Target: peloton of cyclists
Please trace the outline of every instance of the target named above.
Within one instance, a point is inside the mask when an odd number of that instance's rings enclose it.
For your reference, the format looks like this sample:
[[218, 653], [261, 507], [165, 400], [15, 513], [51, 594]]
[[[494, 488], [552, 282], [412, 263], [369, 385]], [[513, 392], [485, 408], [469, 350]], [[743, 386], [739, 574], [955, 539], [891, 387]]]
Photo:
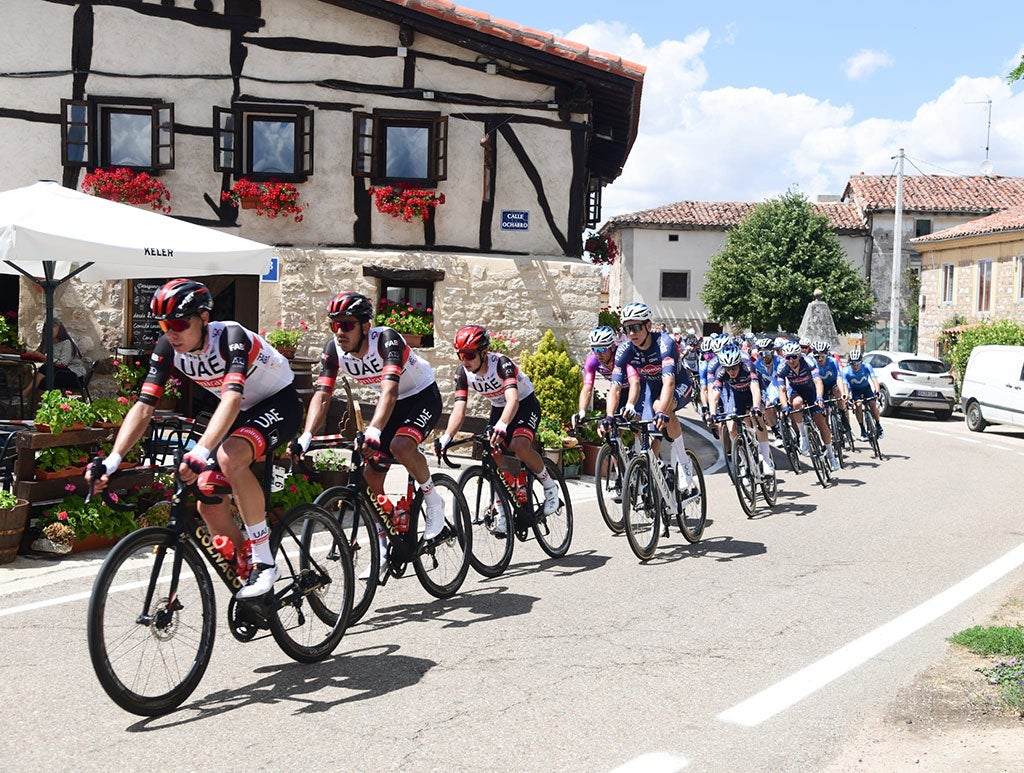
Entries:
[[805, 455], [809, 453], [809, 443], [806, 425], [803, 420], [803, 412], [809, 412], [822, 437], [827, 457], [833, 471], [839, 471], [839, 464], [831, 444], [831, 434], [822, 412], [824, 397], [824, 389], [816, 363], [809, 357], [802, 354], [800, 344], [788, 341], [782, 348], [783, 362], [776, 371], [774, 378], [779, 391], [780, 403], [785, 413], [792, 406], [791, 417], [799, 433], [800, 439], [800, 453]]
[[[883, 434], [877, 400], [879, 385], [872, 367], [863, 361], [863, 354], [858, 348], [848, 353], [846, 366], [841, 373], [852, 399], [860, 400], [869, 405], [876, 424], [878, 437], [882, 438]], [[855, 403], [855, 411], [860, 430], [861, 440], [868, 440], [863, 420], [862, 403]]]

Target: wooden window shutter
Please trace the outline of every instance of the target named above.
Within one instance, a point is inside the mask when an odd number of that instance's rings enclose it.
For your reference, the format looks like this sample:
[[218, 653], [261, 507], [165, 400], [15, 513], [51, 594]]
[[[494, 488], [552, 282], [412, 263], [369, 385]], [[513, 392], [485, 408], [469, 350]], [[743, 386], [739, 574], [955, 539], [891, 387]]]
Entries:
[[352, 174], [356, 177], [371, 177], [375, 175], [376, 141], [376, 121], [370, 113], [354, 112], [354, 121], [352, 165]]
[[239, 154], [236, 152], [239, 144], [239, 126], [240, 122], [235, 111], [229, 108], [213, 107], [214, 133], [214, 170], [223, 172], [238, 173]]
[[152, 110], [153, 152], [153, 168], [158, 170], [174, 168], [174, 108], [172, 103], [162, 103], [153, 106]]
[[448, 117], [434, 118], [433, 137], [434, 146], [432, 149], [433, 178], [437, 181], [447, 180], [447, 141]]
[[298, 126], [297, 163], [295, 168], [305, 175], [312, 175], [314, 162], [314, 136], [313, 127], [314, 123], [312, 110], [307, 110], [298, 116]]
[[78, 100], [61, 99], [61, 164], [66, 167], [91, 167], [91, 152], [90, 107], [88, 101]]

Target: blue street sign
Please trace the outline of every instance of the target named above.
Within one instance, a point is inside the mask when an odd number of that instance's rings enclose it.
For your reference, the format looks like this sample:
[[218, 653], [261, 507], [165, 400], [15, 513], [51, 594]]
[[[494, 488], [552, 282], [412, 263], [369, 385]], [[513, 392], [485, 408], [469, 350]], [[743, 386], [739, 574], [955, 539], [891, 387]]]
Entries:
[[522, 230], [524, 231], [529, 229], [529, 211], [509, 210], [502, 210], [501, 215], [501, 221], [500, 230]]
[[270, 263], [267, 272], [261, 276], [261, 282], [279, 282], [279, 258], [275, 256], [270, 258]]

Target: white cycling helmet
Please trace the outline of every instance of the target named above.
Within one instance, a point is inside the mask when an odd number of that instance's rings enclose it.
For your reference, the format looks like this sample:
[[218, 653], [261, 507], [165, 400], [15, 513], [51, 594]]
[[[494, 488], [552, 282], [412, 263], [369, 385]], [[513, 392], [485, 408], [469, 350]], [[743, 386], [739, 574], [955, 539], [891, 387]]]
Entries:
[[777, 350], [781, 350], [789, 340], [783, 336], [779, 336], [774, 339], [773, 348]]
[[788, 342], [782, 346], [782, 356], [787, 357], [801, 354], [800, 344], [792, 341], [786, 341]]
[[615, 345], [616, 339], [615, 331], [609, 326], [599, 326], [592, 329], [589, 334], [588, 341], [590, 347], [611, 347]]
[[719, 354], [719, 363], [726, 368], [735, 366], [740, 364], [742, 355], [741, 350], [734, 346], [728, 346], [723, 348]]
[[651, 321], [652, 317], [651, 309], [645, 303], [631, 303], [622, 308], [620, 314], [620, 318], [623, 323]]
[[830, 347], [828, 343], [822, 340], [815, 340], [811, 345], [812, 352], [816, 355], [823, 354], [829, 354], [830, 351]]
[[861, 363], [863, 360], [863, 354], [860, 349], [853, 349], [847, 356], [847, 362], [851, 364], [856, 363]]
[[725, 345], [728, 340], [728, 336], [717, 336], [712, 339], [711, 346], [711, 351], [715, 353], [720, 352]]

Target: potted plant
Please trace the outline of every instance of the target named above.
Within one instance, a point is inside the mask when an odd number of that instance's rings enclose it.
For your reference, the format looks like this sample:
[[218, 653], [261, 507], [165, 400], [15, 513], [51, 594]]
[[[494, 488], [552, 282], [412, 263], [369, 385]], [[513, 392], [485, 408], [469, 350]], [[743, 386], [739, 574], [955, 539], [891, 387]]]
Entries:
[[571, 446], [569, 447], [563, 447], [562, 458], [562, 470], [564, 478], [579, 478], [581, 465], [584, 459], [584, 452], [581, 446]]
[[[78, 493], [70, 493], [61, 503], [52, 507], [44, 513], [41, 538], [31, 543], [34, 550], [58, 553], [79, 552], [109, 546], [122, 536], [134, 530], [137, 526], [133, 511], [116, 510], [106, 503], [102, 497], [93, 497], [88, 502]], [[74, 492], [75, 486], [69, 483], [65, 488]], [[118, 495], [112, 492], [111, 496], [116, 503]]]
[[10, 492], [5, 490], [0, 490], [0, 564], [12, 562], [16, 557], [27, 521], [29, 510], [29, 502], [24, 499], [20, 499]]
[[303, 334], [309, 327], [305, 321], [300, 319], [298, 325], [293, 327], [285, 325], [282, 320], [278, 320], [274, 330], [261, 332], [268, 342], [286, 357], [290, 359], [295, 356], [297, 346]]
[[83, 192], [113, 201], [133, 205], [148, 205], [153, 209], [167, 213], [171, 211], [170, 194], [162, 182], [143, 171], [136, 172], [130, 169], [122, 167], [111, 169], [98, 169], [84, 176], [81, 188]]
[[96, 418], [93, 425], [100, 428], [111, 428], [120, 426], [131, 407], [131, 401], [126, 397], [121, 396], [114, 398], [97, 398], [92, 401], [91, 406]]
[[600, 308], [598, 316], [598, 325], [611, 327], [618, 332], [621, 328], [622, 323], [618, 309], [614, 309], [609, 306]]
[[272, 219], [281, 215], [292, 216], [295, 222], [302, 222], [303, 212], [309, 204], [298, 204], [299, 192], [295, 185], [274, 180], [268, 182], [258, 183], [243, 177], [228, 191], [223, 191], [221, 197], [222, 201], [236, 207], [240, 206], [244, 209], [255, 209], [258, 216], [265, 216]]
[[17, 323], [17, 312], [10, 311], [4, 314], [0, 314], [0, 352], [7, 353], [20, 353], [25, 351], [25, 344], [19, 335]]
[[592, 410], [586, 412], [586, 422], [580, 424], [575, 430], [575, 434], [580, 443], [580, 447], [584, 455], [581, 467], [581, 473], [585, 475], [595, 475], [597, 455], [600, 449], [602, 441], [597, 432], [597, 420], [605, 414], [601, 411]]
[[419, 346], [433, 341], [425, 342], [424, 338], [433, 337], [434, 329], [433, 309], [429, 307], [424, 308], [422, 303], [411, 304], [404, 299], [393, 301], [386, 298], [381, 298], [378, 305], [378, 309], [374, 321], [375, 325], [391, 327], [401, 334], [410, 346]]
[[610, 265], [614, 263], [619, 253], [617, 245], [607, 234], [597, 233], [593, 233], [584, 239], [584, 251], [589, 257], [591, 263], [599, 265]]
[[578, 399], [582, 386], [582, 373], [580, 367], [574, 363], [570, 357], [565, 342], [556, 340], [553, 332], [549, 329], [544, 334], [535, 353], [524, 353], [520, 359], [521, 368], [530, 377], [543, 413], [547, 413], [557, 418], [562, 425], [566, 424], [578, 408]]
[[323, 490], [323, 486], [304, 473], [291, 473], [284, 480], [281, 488], [271, 493], [271, 507], [282, 514], [295, 505], [313, 502]]
[[313, 465], [316, 481], [321, 484], [324, 489], [347, 484], [349, 475], [349, 461], [343, 452], [337, 449], [324, 449], [315, 453], [313, 457]]
[[182, 386], [181, 380], [172, 374], [168, 378], [164, 386], [164, 391], [156, 406], [157, 410], [173, 411], [177, 406], [182, 396], [181, 390]]
[[58, 446], [39, 450], [35, 455], [35, 475], [37, 480], [45, 480], [66, 477], [73, 477], [83, 475], [90, 459], [88, 449], [78, 446]]
[[34, 420], [37, 431], [59, 434], [68, 429], [83, 429], [92, 424], [95, 419], [95, 415], [90, 405], [82, 400], [79, 396], [57, 390], [45, 390], [42, 395]]
[[377, 211], [410, 222], [414, 217], [422, 221], [430, 219], [431, 211], [445, 202], [445, 194], [413, 186], [384, 186], [377, 188], [372, 187], [367, 191], [374, 196]]
[[543, 454], [560, 466], [562, 462], [563, 445], [567, 435], [565, 427], [558, 417], [543, 410], [538, 426], [537, 439], [543, 450]]
[[490, 334], [491, 342], [489, 348], [491, 351], [507, 355], [511, 355], [512, 347], [516, 345], [518, 341], [512, 337], [500, 332], [495, 332]]
[[117, 395], [136, 400], [139, 394], [142, 380], [148, 372], [149, 365], [146, 360], [139, 358], [132, 358], [123, 360], [113, 359], [114, 370], [113, 377], [118, 386]]

